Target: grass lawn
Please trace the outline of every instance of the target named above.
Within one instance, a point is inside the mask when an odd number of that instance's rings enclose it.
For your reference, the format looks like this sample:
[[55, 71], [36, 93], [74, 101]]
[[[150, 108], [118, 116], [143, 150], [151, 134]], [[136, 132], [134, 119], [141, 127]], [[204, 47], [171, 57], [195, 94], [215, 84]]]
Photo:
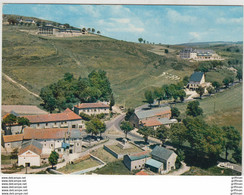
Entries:
[[133, 175], [133, 172], [130, 172], [129, 169], [127, 169], [123, 163], [122, 159], [117, 161], [111, 162], [109, 163], [105, 166], [101, 168], [94, 171], [93, 173], [99, 174], [110, 175]]
[[[216, 166], [211, 167], [207, 169], [203, 169], [196, 167], [193, 166], [189, 171], [183, 174], [184, 175], [190, 175], [188, 176], [196, 175], [200, 176], [204, 175], [219, 176], [228, 176], [241, 175], [241, 174], [237, 172], [230, 169], [223, 169]], [[221, 172], [222, 170], [223, 172], [223, 173]]]
[[107, 163], [110, 162], [116, 161], [117, 159], [112, 155], [102, 148], [100, 148], [96, 150], [91, 152], [91, 154], [97, 157], [103, 161]]
[[130, 148], [122, 149], [116, 145], [106, 146], [118, 154], [131, 154], [139, 152], [142, 152], [143, 150], [131, 144], [130, 145], [131, 147]]
[[7, 80], [3, 77], [2, 82], [2, 104], [7, 105], [38, 105], [41, 103], [40, 99], [39, 99], [25, 91], [25, 90], [15, 85]]
[[95, 160], [91, 158], [88, 158], [88, 159], [78, 162], [80, 163], [73, 164], [69, 164], [64, 167], [63, 167], [57, 170], [63, 173], [68, 174], [74, 172], [79, 171], [93, 167], [100, 165], [100, 163]]
[[[209, 123], [216, 124], [221, 126], [228, 125], [232, 125], [236, 127], [241, 133], [242, 129], [242, 84], [239, 84], [226, 90], [225, 91], [204, 99], [200, 100], [198, 100], [203, 111], [204, 116]], [[187, 103], [182, 103], [184, 104], [176, 104], [176, 106], [180, 111], [183, 116], [185, 115], [186, 107], [187, 107]], [[215, 105], [215, 113], [214, 110], [214, 103]]]

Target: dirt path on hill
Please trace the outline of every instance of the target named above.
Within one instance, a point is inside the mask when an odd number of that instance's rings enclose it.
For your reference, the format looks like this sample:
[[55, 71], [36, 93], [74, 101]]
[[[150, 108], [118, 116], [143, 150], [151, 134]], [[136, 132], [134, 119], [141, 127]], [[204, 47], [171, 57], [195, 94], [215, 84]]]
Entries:
[[38, 98], [40, 98], [40, 96], [33, 92], [32, 92], [22, 85], [14, 80], [10, 77], [7, 75], [3, 73], [2, 72], [2, 76], [8, 80], [10, 82], [11, 82], [18, 87], [25, 90], [26, 91], [32, 95]]

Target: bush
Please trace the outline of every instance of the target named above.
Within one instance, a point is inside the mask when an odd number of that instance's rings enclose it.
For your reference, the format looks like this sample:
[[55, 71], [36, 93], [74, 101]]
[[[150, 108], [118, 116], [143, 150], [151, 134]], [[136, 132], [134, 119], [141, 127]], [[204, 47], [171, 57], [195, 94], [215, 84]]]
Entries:
[[103, 113], [101, 113], [95, 116], [99, 119], [104, 119], [105, 118], [105, 114]]
[[81, 111], [80, 115], [82, 118], [83, 119], [86, 121], [89, 121], [93, 118], [91, 116], [82, 112]]

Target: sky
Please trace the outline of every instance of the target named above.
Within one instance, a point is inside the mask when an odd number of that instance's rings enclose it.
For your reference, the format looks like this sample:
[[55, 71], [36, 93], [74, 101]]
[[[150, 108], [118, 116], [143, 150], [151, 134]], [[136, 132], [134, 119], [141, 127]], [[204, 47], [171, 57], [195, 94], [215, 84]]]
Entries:
[[72, 5], [68, 4], [64, 5], [60, 4], [5, 4], [3, 7], [3, 14], [11, 14], [34, 17], [61, 23], [68, 23], [74, 27], [83, 28], [95, 28], [96, 31], [100, 31], [102, 35], [114, 38], [120, 40], [138, 42], [138, 38], [141, 38], [152, 43], [175, 44], [194, 42], [225, 41], [243, 41], [243, 7], [239, 6], [201, 6], [149, 5]]

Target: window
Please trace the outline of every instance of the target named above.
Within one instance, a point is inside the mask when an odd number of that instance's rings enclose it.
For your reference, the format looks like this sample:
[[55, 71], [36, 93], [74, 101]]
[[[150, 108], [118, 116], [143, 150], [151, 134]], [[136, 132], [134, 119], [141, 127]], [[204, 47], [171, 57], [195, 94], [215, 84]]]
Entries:
[[52, 147], [53, 147], [53, 144], [49, 145]]
[[72, 128], [76, 128], [76, 125], [72, 125]]
[[58, 124], [56, 123], [55, 121], [54, 125]]
[[48, 123], [46, 123], [46, 126], [48, 126]]
[[37, 127], [39, 127], [39, 123], [38, 122]]

